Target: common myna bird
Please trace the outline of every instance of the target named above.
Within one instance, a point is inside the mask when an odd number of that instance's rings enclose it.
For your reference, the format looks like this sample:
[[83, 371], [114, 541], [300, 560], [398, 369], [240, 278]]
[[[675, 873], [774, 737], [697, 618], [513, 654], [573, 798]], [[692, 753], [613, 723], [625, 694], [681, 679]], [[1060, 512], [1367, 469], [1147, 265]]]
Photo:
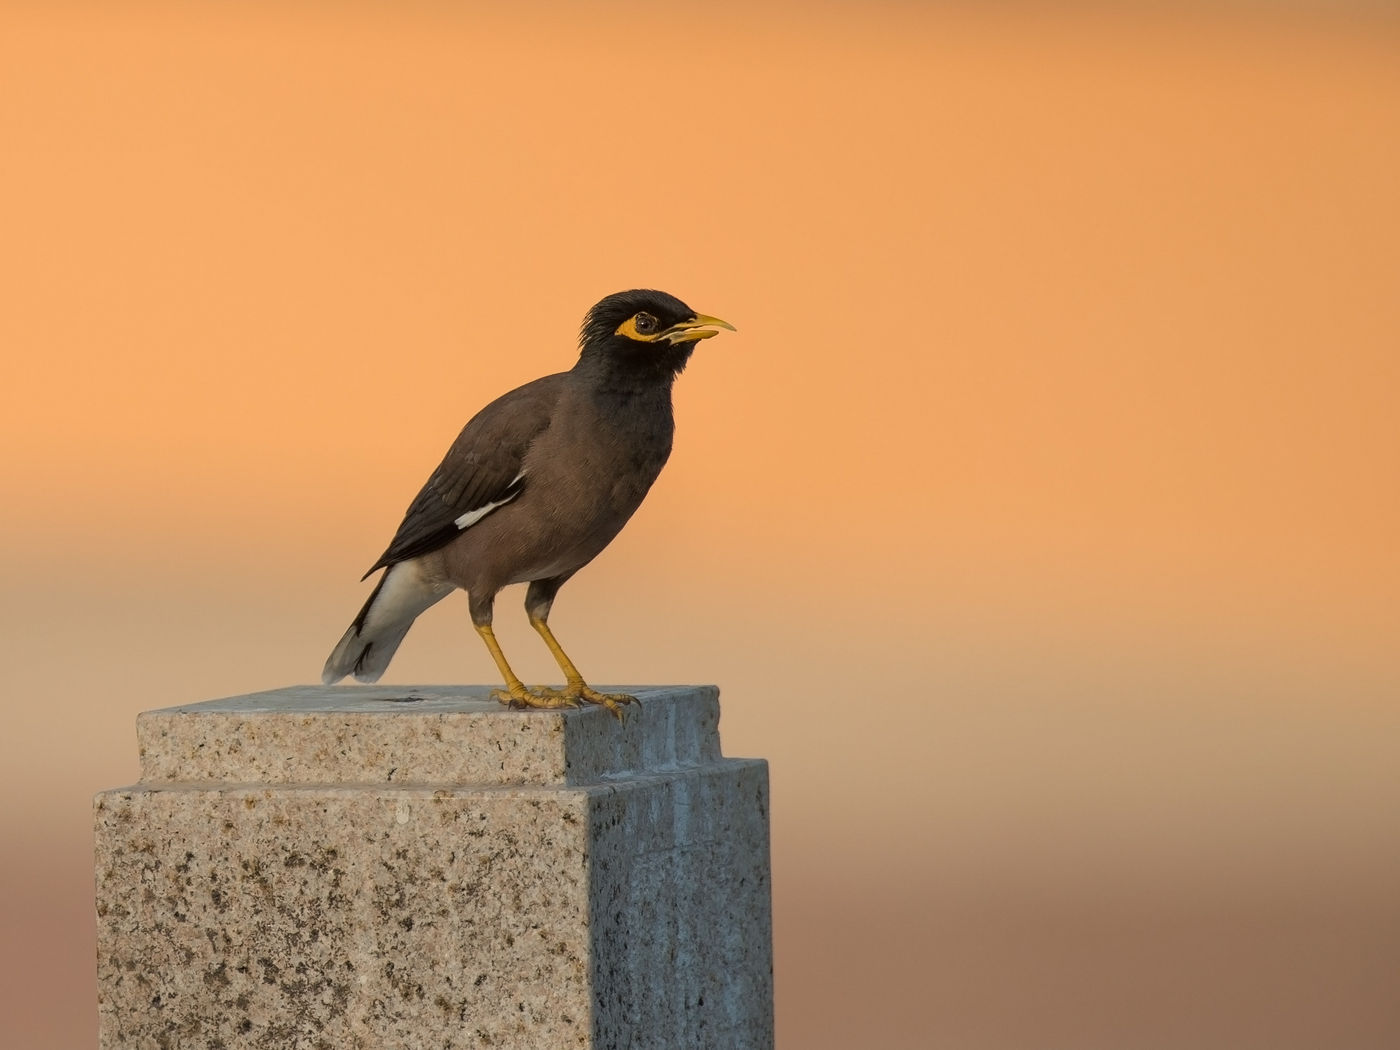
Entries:
[[[389, 547], [365, 576], [384, 570], [370, 597], [326, 661], [322, 679], [328, 685], [350, 675], [363, 682], [378, 681], [417, 616], [457, 588], [467, 591], [471, 619], [507, 684], [494, 698], [514, 707], [555, 708], [599, 703], [617, 715], [634, 696], [601, 693], [589, 687], [548, 627], [548, 616], [559, 587], [602, 551], [636, 511], [671, 453], [674, 429], [671, 390], [697, 343], [733, 325], [698, 313], [668, 293], [636, 289], [607, 296], [587, 313], [581, 329], [579, 359], [571, 370], [532, 381], [491, 402], [467, 423], [411, 505]], [[509, 665], [492, 631], [494, 597], [504, 586], [528, 582], [525, 606], [531, 624], [542, 637], [566, 677], [562, 689], [527, 689]]]

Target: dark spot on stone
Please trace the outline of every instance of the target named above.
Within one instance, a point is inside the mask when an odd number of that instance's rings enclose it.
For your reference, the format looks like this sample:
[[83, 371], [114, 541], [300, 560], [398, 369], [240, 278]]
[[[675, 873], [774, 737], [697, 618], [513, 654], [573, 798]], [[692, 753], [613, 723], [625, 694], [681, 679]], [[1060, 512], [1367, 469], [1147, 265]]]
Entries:
[[393, 703], [413, 703], [422, 702], [427, 698], [411, 695], [396, 697], [390, 697], [382, 698], [382, 702]]

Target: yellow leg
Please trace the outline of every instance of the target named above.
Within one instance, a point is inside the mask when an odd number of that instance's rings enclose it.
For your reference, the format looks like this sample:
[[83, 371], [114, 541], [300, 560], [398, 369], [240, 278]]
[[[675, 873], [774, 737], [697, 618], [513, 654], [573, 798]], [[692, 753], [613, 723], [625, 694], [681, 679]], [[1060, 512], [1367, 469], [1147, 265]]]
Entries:
[[566, 682], [563, 690], [541, 689], [541, 693], [549, 697], [585, 702], [604, 706], [620, 721], [623, 717], [623, 705], [637, 702], [634, 696], [618, 693], [609, 694], [599, 692], [588, 686], [553, 634], [545, 620], [532, 617], [530, 622], [543, 639], [565, 676]]
[[474, 625], [485, 643], [507, 686], [505, 690], [495, 689], [492, 694], [493, 698], [510, 707], [537, 708], [553, 709], [567, 707], [578, 707], [582, 698], [560, 693], [528, 690], [514, 673], [507, 661], [490, 625]]

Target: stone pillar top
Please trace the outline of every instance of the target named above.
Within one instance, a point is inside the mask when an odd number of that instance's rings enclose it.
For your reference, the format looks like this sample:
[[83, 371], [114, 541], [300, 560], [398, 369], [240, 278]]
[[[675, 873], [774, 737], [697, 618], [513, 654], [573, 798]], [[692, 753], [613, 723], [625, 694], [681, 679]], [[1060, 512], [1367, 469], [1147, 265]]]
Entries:
[[492, 687], [483, 685], [377, 686], [296, 686], [141, 713], [137, 723], [143, 784], [203, 782], [266, 784], [502, 786], [577, 785], [707, 764], [720, 758], [718, 689], [712, 686], [600, 687], [637, 696], [622, 725], [602, 707], [548, 711], [515, 711], [490, 698]]

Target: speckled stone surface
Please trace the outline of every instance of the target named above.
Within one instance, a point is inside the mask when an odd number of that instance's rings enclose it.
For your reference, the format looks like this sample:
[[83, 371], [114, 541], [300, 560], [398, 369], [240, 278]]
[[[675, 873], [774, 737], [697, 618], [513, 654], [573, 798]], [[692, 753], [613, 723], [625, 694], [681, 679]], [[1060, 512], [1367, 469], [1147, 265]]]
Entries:
[[487, 699], [489, 687], [398, 689], [300, 687], [142, 714], [139, 723], [143, 780], [95, 799], [100, 1046], [162, 1050], [454, 1048], [770, 1048], [773, 1043], [767, 768], [762, 760], [724, 759], [718, 747], [718, 692], [710, 687], [631, 688], [643, 705], [621, 726], [603, 710], [514, 713]]
[[582, 784], [623, 773], [706, 763], [720, 758], [718, 690], [714, 686], [626, 688], [642, 702], [620, 727], [615, 719], [578, 717], [581, 711], [510, 711], [490, 697], [490, 686], [302, 686], [141, 713], [137, 721], [143, 780], [281, 783]]

